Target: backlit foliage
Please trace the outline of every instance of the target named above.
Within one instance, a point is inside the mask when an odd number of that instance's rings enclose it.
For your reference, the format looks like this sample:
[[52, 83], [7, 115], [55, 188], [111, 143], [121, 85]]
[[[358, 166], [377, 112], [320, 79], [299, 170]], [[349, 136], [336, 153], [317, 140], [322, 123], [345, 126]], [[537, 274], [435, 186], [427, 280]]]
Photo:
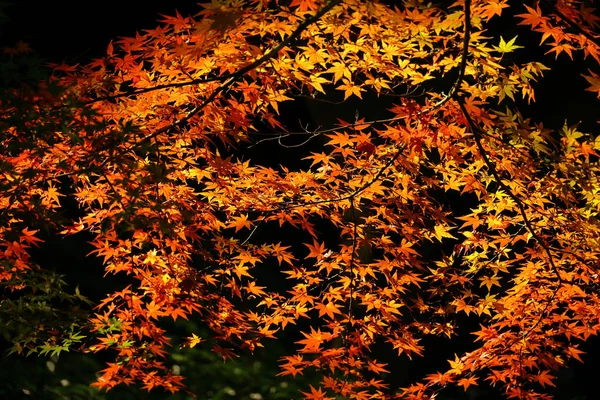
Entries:
[[[266, 345], [285, 330], [299, 331], [296, 352], [281, 359], [281, 375], [296, 375], [313, 368], [323, 373], [322, 385], [304, 390], [306, 399], [354, 399], [427, 398], [447, 386], [495, 385], [511, 398], [543, 399], [556, 371], [572, 359], [581, 360], [580, 344], [600, 330], [599, 266], [600, 238], [600, 195], [598, 155], [600, 136], [582, 132], [569, 120], [561, 131], [550, 131], [538, 120], [523, 118], [516, 106], [536, 102], [535, 88], [550, 67], [529, 56], [525, 41], [490, 31], [493, 22], [530, 27], [547, 51], [562, 59], [584, 59], [589, 68], [566, 78], [600, 95], [598, 28], [600, 18], [588, 1], [546, 1], [466, 0], [438, 7], [425, 1], [327, 0], [226, 0], [204, 4], [197, 15], [164, 17], [157, 28], [111, 42], [104, 57], [82, 66], [56, 65], [51, 84], [36, 91], [21, 90], [2, 100], [0, 163], [0, 276], [6, 292], [28, 291], [25, 276], [41, 273], [29, 256], [43, 226], [63, 235], [87, 234], [107, 273], [131, 278], [131, 283], [108, 295], [91, 316], [86, 350], [115, 356], [94, 385], [108, 389], [122, 383], [179, 390], [184, 381], [164, 363], [170, 344], [160, 320], [181, 318], [201, 320], [213, 331], [210, 337], [191, 336], [185, 346], [209, 346], [227, 359]], [[368, 93], [391, 99], [387, 119], [339, 120], [339, 125], [295, 132], [287, 128], [281, 105], [305, 98], [358, 103]], [[383, 346], [403, 359], [424, 356], [426, 336], [452, 338], [460, 333], [475, 338], [471, 348], [449, 360], [448, 367], [403, 388], [391, 388], [384, 377], [389, 368], [372, 349]], [[295, 166], [267, 166], [243, 156], [244, 151], [285, 139], [312, 144]], [[17, 353], [44, 350], [65, 332], [50, 332], [44, 349], [22, 340], [15, 343]], [[460, 331], [460, 322], [475, 317], [480, 323], [474, 332]], [[286, 285], [270, 286], [268, 276], [286, 276]], [[67, 199], [78, 204], [78, 212], [64, 213]], [[467, 212], [455, 209], [458, 202], [469, 206]]]

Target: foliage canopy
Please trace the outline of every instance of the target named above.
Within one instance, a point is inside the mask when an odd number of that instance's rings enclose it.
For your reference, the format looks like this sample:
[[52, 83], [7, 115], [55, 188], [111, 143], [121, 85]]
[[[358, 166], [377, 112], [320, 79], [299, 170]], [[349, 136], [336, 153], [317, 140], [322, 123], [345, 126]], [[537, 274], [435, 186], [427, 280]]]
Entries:
[[[337, 395], [355, 399], [428, 398], [448, 386], [496, 385], [510, 398], [543, 399], [556, 371], [572, 359], [581, 360], [580, 344], [599, 331], [600, 177], [598, 154], [600, 138], [567, 123], [555, 131], [519, 112], [536, 102], [535, 87], [549, 68], [524, 41], [495, 33], [494, 20], [538, 32], [547, 52], [590, 67], [565, 79], [585, 80], [600, 98], [598, 16], [585, 0], [525, 1], [511, 6], [507, 0], [466, 0], [442, 7], [418, 0], [391, 2], [353, 0], [226, 0], [203, 4], [198, 15], [165, 17], [155, 29], [111, 42], [104, 57], [82, 66], [56, 65], [50, 82], [12, 90], [1, 97], [0, 196], [0, 281], [5, 293], [0, 310], [10, 323], [14, 353], [58, 354], [79, 344], [80, 350], [109, 353], [112, 358], [94, 385], [108, 389], [122, 383], [178, 391], [184, 382], [164, 361], [171, 345], [161, 320], [198, 319], [211, 329], [209, 337], [189, 336], [182, 346], [207, 346], [226, 359], [267, 344], [285, 331], [300, 331], [295, 353], [281, 358], [281, 375], [296, 375], [313, 368], [323, 374], [321, 385], [303, 391], [306, 399], [331, 399]], [[82, 293], [66, 294], [60, 280], [32, 260], [31, 251], [42, 242], [42, 230], [59, 235], [87, 235], [107, 274], [122, 276], [123, 286], [105, 296], [88, 318], [54, 313], [47, 304], [86, 302]], [[476, 340], [444, 369], [400, 389], [384, 379], [388, 370], [377, 349], [385, 348], [403, 358], [423, 357], [426, 337], [470, 336]], [[356, 118], [316, 129], [291, 129], [288, 105], [304, 102], [340, 103], [356, 112]], [[265, 146], [299, 159], [284, 165], [271, 165], [260, 149]], [[385, 99], [388, 107], [384, 118], [369, 118], [369, 107], [359, 100]], [[16, 57], [27, 47], [5, 50]], [[25, 307], [35, 316], [17, 318]]]

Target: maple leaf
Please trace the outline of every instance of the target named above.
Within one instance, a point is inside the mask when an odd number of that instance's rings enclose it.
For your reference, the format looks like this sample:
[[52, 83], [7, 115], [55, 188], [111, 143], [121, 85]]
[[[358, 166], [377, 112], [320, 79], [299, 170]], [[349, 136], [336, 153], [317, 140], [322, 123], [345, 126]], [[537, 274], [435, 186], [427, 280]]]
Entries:
[[318, 10], [319, 6], [317, 4], [315, 0], [292, 0], [291, 4], [290, 2], [290, 7], [292, 7], [297, 6], [299, 11], [301, 12], [314, 11]]
[[310, 385], [311, 392], [310, 393], [304, 392], [300, 392], [304, 395], [306, 400], [334, 400], [334, 398], [326, 396], [326, 392], [321, 391], [321, 387], [317, 389]]
[[329, 80], [314, 74], [310, 75], [310, 80], [309, 84], [318, 91], [324, 94], [326, 94], [326, 93], [322, 85], [324, 83], [329, 83]]
[[383, 363], [377, 363], [373, 361], [368, 361], [367, 366], [367, 368], [375, 373], [379, 374], [380, 373], [389, 373], [389, 371], [384, 368], [387, 364]]
[[250, 269], [241, 262], [234, 267], [233, 271], [240, 280], [242, 276], [246, 276], [251, 277], [253, 276], [247, 271]]
[[452, 228], [439, 224], [441, 225], [436, 225], [434, 228], [434, 237], [440, 241], [440, 242], [445, 238], [458, 239], [447, 232]]
[[545, 26], [549, 18], [543, 16], [541, 10], [537, 4], [535, 9], [526, 5], [524, 5], [528, 12], [522, 14], [518, 14], [515, 16], [524, 19], [518, 24], [523, 25], [529, 25], [533, 28], [537, 28], [540, 25]]
[[332, 67], [331, 67], [324, 72], [327, 73], [334, 73], [334, 83], [335, 83], [339, 82], [337, 81], [343, 78], [343, 77], [346, 78], [346, 82], [349, 82], [351, 78], [352, 77], [351, 72], [346, 65], [342, 62], [334, 62]]
[[586, 353], [578, 349], [574, 346], [568, 346], [566, 350], [566, 353], [570, 356], [581, 362], [583, 362], [583, 361], [580, 356], [581, 354], [585, 354]]
[[338, 86], [336, 89], [339, 90], [344, 90], [344, 100], [345, 100], [353, 94], [362, 99], [361, 91], [365, 91], [359, 86], [357, 86], [349, 80], [347, 79], [343, 79], [343, 84]]
[[491, 290], [492, 286], [496, 285], [497, 286], [501, 286], [499, 282], [499, 278], [496, 276], [486, 276], [479, 278], [481, 282], [480, 286], [486, 286], [488, 290]]
[[160, 21], [173, 26], [175, 32], [181, 31], [187, 29], [189, 26], [189, 19], [180, 15], [177, 11], [175, 16], [162, 15], [163, 19]]
[[325, 135], [331, 139], [328, 143], [328, 145], [334, 146], [338, 146], [342, 147], [352, 145], [350, 144], [354, 143], [354, 139], [351, 139], [349, 135], [345, 132], [341, 133], [337, 133], [329, 135]]
[[469, 214], [469, 215], [457, 217], [459, 219], [465, 221], [461, 226], [461, 228], [472, 226], [473, 230], [476, 230], [482, 223], [482, 222], [476, 214]]
[[462, 378], [458, 381], [457, 385], [460, 386], [462, 386], [465, 391], [467, 390], [469, 386], [476, 386], [477, 384], [477, 377], [473, 376], [471, 376], [467, 378]]
[[457, 355], [455, 355], [455, 359], [453, 360], [447, 360], [450, 364], [451, 369], [447, 372], [459, 375], [462, 373], [465, 367], [463, 362], [459, 359]]
[[321, 347], [323, 343], [331, 338], [331, 334], [322, 332], [320, 329], [314, 330], [311, 326], [311, 332], [309, 334], [302, 332], [302, 334], [306, 339], [299, 340], [296, 343], [305, 345], [302, 350], [304, 352], [318, 352]]
[[326, 315], [332, 319], [336, 318], [335, 317], [335, 314], [341, 314], [341, 312], [338, 307], [334, 302], [330, 301], [331, 302], [323, 303], [316, 303], [315, 308], [319, 310], [319, 316], [321, 316]]
[[560, 53], [564, 52], [568, 54], [571, 60], [573, 59], [573, 52], [575, 49], [571, 44], [567, 43], [564, 43], [554, 42], [550, 44], [553, 47], [545, 53], [547, 54], [553, 52], [555, 52], [555, 60], [560, 54]]
[[289, 246], [282, 246], [278, 243], [272, 245], [272, 253], [277, 259], [280, 265], [281, 265], [282, 262], [287, 262], [285, 263], [291, 264], [295, 259], [292, 254], [288, 251], [286, 250], [290, 248]]
[[261, 258], [255, 255], [250, 253], [250, 252], [245, 251], [233, 257], [233, 258], [240, 261], [240, 263], [244, 264], [248, 263], [254, 266], [261, 260]]
[[146, 304], [146, 314], [151, 320], [152, 318], [156, 319], [159, 317], [164, 315], [164, 311], [161, 311], [161, 306], [158, 304], [154, 302], [154, 300], [149, 303]]
[[22, 235], [20, 235], [20, 239], [21, 241], [25, 241], [26, 243], [37, 247], [39, 242], [40, 243], [44, 241], [34, 236], [39, 231], [37, 230], [30, 230], [27, 228], [23, 228], [21, 231]]
[[483, 11], [481, 15], [488, 20], [495, 16], [502, 16], [502, 10], [509, 7], [506, 0], [492, 0], [487, 2], [487, 4], [483, 6]]
[[319, 243], [315, 241], [313, 241], [313, 245], [308, 244], [304, 244], [305, 246], [309, 248], [310, 252], [306, 257], [307, 258], [315, 258], [319, 260], [323, 258], [323, 256], [325, 253], [325, 244], [323, 243]]
[[319, 163], [324, 164], [328, 164], [331, 156], [323, 152], [320, 153], [310, 153], [313, 155], [309, 156], [303, 158], [306, 159], [311, 159], [314, 161], [311, 163], [311, 167], [314, 165]]
[[565, 137], [570, 145], [577, 143], [578, 139], [582, 138], [584, 136], [581, 132], [577, 130], [577, 125], [571, 126], [567, 125], [566, 120], [565, 123], [562, 128], [561, 132]]
[[555, 384], [551, 381], [555, 378], [554, 377], [550, 375], [549, 371], [540, 371], [536, 378], [537, 382], [544, 387], [548, 385], [549, 386], [555, 386]]
[[267, 295], [266, 294], [262, 289], [264, 289], [267, 287], [257, 286], [255, 282], [249, 282], [246, 288], [247, 292], [254, 295], [259, 296]]
[[50, 183], [47, 188], [45, 192], [43, 194], [44, 199], [50, 204], [54, 206], [60, 206], [60, 203], [59, 196], [64, 196], [63, 194], [59, 193], [57, 189], [54, 187], [52, 183]]
[[285, 370], [277, 374], [277, 376], [281, 376], [290, 375], [290, 374], [295, 377], [298, 374], [302, 375], [305, 363], [303, 357], [300, 355], [293, 356], [285, 356], [281, 359], [287, 361], [287, 363], [280, 366]]
[[[177, 307], [173, 308], [171, 308], [167, 311], [164, 314], [169, 316], [175, 321], [180, 317], [186, 320], [188, 320], [188, 314], [184, 309]], [[190, 307], [189, 312], [196, 311], [197, 311], [197, 307], [195, 310], [194, 307]]]
[[507, 53], [511, 52], [516, 49], [524, 47], [517, 45], [514, 44], [517, 38], [517, 36], [516, 36], [507, 42], [506, 43], [502, 37], [500, 38], [500, 42], [498, 46], [493, 46], [495, 50], [501, 53]]
[[250, 229], [252, 226], [252, 222], [248, 220], [247, 215], [243, 214], [238, 217], [234, 217], [232, 221], [226, 226], [231, 227], [235, 227], [235, 232], [237, 232], [242, 229], [246, 228]]
[[590, 76], [584, 75], [582, 75], [588, 82], [591, 86], [585, 90], [593, 92], [597, 93], [597, 97], [600, 98], [600, 76], [589, 70]]

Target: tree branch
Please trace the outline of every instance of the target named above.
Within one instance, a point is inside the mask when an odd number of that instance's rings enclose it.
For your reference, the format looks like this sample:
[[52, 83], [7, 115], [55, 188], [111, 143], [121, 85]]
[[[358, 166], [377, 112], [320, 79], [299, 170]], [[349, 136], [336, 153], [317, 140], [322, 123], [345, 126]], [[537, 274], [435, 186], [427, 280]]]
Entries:
[[553, 257], [548, 244], [538, 234], [535, 230], [526, 214], [524, 205], [521, 199], [515, 195], [509, 187], [504, 183], [495, 167], [494, 163], [490, 160], [488, 155], [481, 142], [481, 129], [475, 124], [467, 110], [461, 98], [454, 96], [473, 133], [477, 147], [488, 169], [498, 184], [509, 196], [517, 205], [520, 214], [529, 232], [542, 248], [547, 255], [549, 263], [558, 280], [558, 284], [541, 313], [539, 318], [536, 322], [526, 333], [522, 335], [520, 339], [526, 338], [539, 324], [543, 318], [548, 308], [554, 299], [562, 283], [562, 279], [558, 267], [555, 265]]

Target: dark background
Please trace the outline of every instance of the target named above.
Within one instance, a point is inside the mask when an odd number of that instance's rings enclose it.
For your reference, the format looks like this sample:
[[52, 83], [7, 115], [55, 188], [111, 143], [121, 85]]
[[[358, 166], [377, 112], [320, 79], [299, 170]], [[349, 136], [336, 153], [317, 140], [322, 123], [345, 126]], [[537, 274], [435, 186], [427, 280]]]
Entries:
[[102, 56], [111, 39], [134, 36], [136, 32], [154, 27], [161, 14], [166, 15], [174, 15], [176, 10], [185, 15], [191, 15], [201, 10], [196, 1], [182, 0], [156, 1], [125, 0], [81, 1], [66, 0], [46, 1], [9, 0], [0, 2], [0, 12], [4, 14], [0, 32], [0, 41], [5, 42], [20, 40], [30, 43], [37, 53], [47, 60], [56, 63], [66, 60], [71, 63], [87, 61]]
[[[179, 0], [152, 2], [136, 0], [72, 1], [16, 1], [0, 1], [0, 45], [10, 45], [19, 40], [29, 43], [41, 60], [54, 63], [65, 61], [70, 64], [84, 63], [103, 55], [110, 40], [126, 36], [133, 36], [138, 31], [154, 27], [161, 14], [172, 15], [177, 11], [183, 15], [192, 15], [201, 9], [193, 0]], [[570, 125], [582, 121], [581, 129], [591, 131], [597, 127], [597, 102], [594, 95], [584, 91], [585, 81], [578, 74], [586, 72], [591, 63], [582, 59], [579, 53], [574, 63], [563, 54], [556, 63], [553, 56], [544, 55], [544, 49], [539, 47], [539, 36], [516, 26], [516, 21], [508, 16], [493, 23], [490, 37], [501, 35], [507, 40], [519, 33], [519, 43], [527, 48], [527, 53], [517, 57], [534, 58], [551, 67], [536, 94], [538, 102], [531, 106], [521, 104], [524, 114], [536, 121], [544, 121], [545, 126], [556, 129], [561, 128], [566, 119]], [[600, 398], [596, 391], [595, 372], [600, 354], [598, 340], [592, 339], [584, 348], [589, 353], [583, 357], [585, 364], [572, 363], [572, 367], [560, 372], [555, 393], [557, 399], [579, 400]], [[66, 266], [66, 272], [73, 268], [72, 273], [85, 280], [85, 275], [73, 267], [83, 262], [72, 250], [79, 244], [62, 241], [54, 243], [51, 264]], [[306, 105], [299, 116], [289, 116], [290, 121], [296, 121], [300, 117], [316, 125], [329, 125], [333, 122], [321, 114], [316, 114], [310, 105]], [[450, 394], [447, 398], [494, 398], [494, 392], [480, 392], [476, 389], [465, 394], [456, 393], [454, 397]], [[431, 372], [427, 366], [430, 361], [426, 358], [416, 361], [412, 374], [419, 375], [424, 370]], [[235, 379], [226, 374], [210, 378], [223, 381], [214, 383], [223, 386], [235, 386]], [[13, 357], [0, 361], [0, 373], [20, 363]], [[23, 368], [34, 367], [47, 374], [46, 359], [34, 363], [30, 360]], [[260, 158], [272, 150], [254, 152], [254, 162], [260, 163], [273, 161]], [[336, 110], [336, 115], [341, 113], [353, 115], [355, 110], [345, 104], [346, 110]], [[220, 363], [203, 355], [202, 362]], [[73, 359], [73, 363], [83, 362], [95, 365], [86, 359]], [[90, 278], [87, 286], [92, 289], [96, 283]], [[362, 105], [363, 109], [368, 113], [374, 108]], [[122, 394], [112, 398], [127, 398], [123, 391]], [[224, 394], [222, 398], [237, 398]], [[70, 365], [71, 369], [77, 369], [77, 365]], [[209, 370], [202, 372], [210, 377]], [[0, 400], [3, 395], [0, 383]], [[69, 376], [77, 376], [72, 370]], [[266, 357], [263, 362], [272, 362]], [[250, 368], [245, 364], [241, 368]], [[63, 362], [61, 366], [68, 369]]]

